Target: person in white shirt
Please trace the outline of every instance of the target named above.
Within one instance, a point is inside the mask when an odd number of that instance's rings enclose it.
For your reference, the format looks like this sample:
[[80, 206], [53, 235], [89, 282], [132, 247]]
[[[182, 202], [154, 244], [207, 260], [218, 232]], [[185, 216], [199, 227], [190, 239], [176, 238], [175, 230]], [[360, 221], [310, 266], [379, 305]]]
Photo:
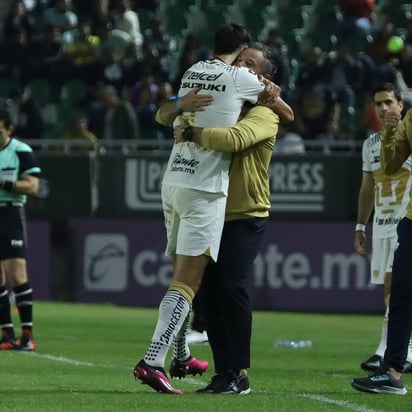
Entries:
[[112, 7], [114, 23], [114, 29], [122, 31], [128, 34], [139, 51], [144, 39], [141, 31], [139, 18], [137, 13], [132, 9], [130, 4], [130, 0], [114, 0]]
[[[371, 283], [383, 285], [384, 300], [386, 308], [379, 345], [373, 355], [362, 363], [361, 368], [367, 371], [376, 371], [380, 366], [386, 347], [388, 324], [388, 316], [392, 270], [392, 265], [397, 239], [397, 224], [405, 215], [411, 188], [411, 181], [412, 159], [409, 157], [397, 173], [390, 175], [385, 175], [383, 171], [380, 158], [381, 140], [381, 132], [371, 134], [364, 142], [362, 153], [362, 179], [358, 199], [357, 225], [355, 229], [354, 248], [358, 254], [365, 257], [369, 255], [366, 243], [365, 228], [373, 209], [372, 247], [371, 260]], [[373, 95], [374, 106], [378, 118], [381, 122], [384, 114], [388, 109], [396, 110], [400, 118], [403, 108], [403, 104], [400, 93], [393, 84], [387, 83], [376, 88]], [[404, 366], [404, 372], [412, 372], [412, 351], [409, 347], [408, 359]]]
[[[203, 373], [208, 368], [208, 363], [192, 357], [185, 337], [192, 301], [200, 285], [205, 268], [211, 260], [216, 261], [223, 227], [229, 179], [229, 168], [232, 154], [203, 148], [191, 141], [188, 135], [189, 141], [175, 143], [172, 149], [162, 183], [162, 200], [167, 236], [166, 254], [172, 257], [173, 265], [173, 277], [168, 289], [160, 304], [158, 321], [148, 349], [134, 369], [134, 376], [160, 393], [182, 394], [182, 391], [173, 388], [164, 370], [165, 357], [173, 343], [173, 359], [169, 371], [171, 376], [183, 377], [189, 374]], [[195, 63], [183, 76], [171, 118], [174, 119], [182, 97], [192, 90], [201, 88], [199, 94], [208, 94], [213, 101], [201, 111], [182, 114], [193, 126], [204, 127], [229, 127], [234, 125], [237, 121], [244, 102], [256, 103], [259, 95], [264, 89], [264, 85], [254, 72], [247, 69], [230, 66], [238, 55], [250, 42], [250, 34], [243, 26], [236, 24], [228, 24], [219, 29], [215, 34], [214, 59]], [[159, 123], [168, 123], [163, 119], [158, 119]]]

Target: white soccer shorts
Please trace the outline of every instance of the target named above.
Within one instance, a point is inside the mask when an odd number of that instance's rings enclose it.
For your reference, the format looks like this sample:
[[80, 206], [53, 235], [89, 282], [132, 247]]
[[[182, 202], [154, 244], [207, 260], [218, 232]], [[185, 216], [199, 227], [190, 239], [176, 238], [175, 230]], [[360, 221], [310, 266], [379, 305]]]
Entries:
[[392, 237], [384, 238], [373, 238], [372, 241], [371, 268], [371, 284], [384, 284], [385, 273], [392, 273], [392, 267], [395, 247], [397, 240], [397, 235]]
[[190, 189], [163, 185], [162, 188], [162, 198], [163, 210], [167, 235], [166, 255], [173, 256], [177, 254], [187, 256], [197, 256], [208, 253], [215, 262], [217, 259], [224, 221], [226, 203], [227, 197], [220, 193], [213, 193]]

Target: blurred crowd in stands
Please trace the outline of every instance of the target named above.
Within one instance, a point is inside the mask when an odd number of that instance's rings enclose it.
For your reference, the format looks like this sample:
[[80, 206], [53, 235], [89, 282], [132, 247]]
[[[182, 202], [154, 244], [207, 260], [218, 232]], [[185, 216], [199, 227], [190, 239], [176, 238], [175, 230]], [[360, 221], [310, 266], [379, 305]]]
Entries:
[[0, 6], [0, 98], [7, 99], [16, 127], [16, 134], [23, 139], [56, 139], [55, 149], [59, 148], [57, 139], [81, 138], [90, 142], [90, 146], [78, 145], [77, 150], [96, 150], [100, 141], [128, 140], [133, 143], [149, 139], [155, 150], [171, 138], [171, 131], [157, 125], [153, 117], [158, 105], [176, 93], [181, 75], [195, 61], [212, 57], [213, 31], [226, 22], [244, 23], [256, 38], [271, 48], [278, 68], [272, 79], [282, 87], [282, 95], [295, 111], [295, 122], [281, 126], [276, 151], [280, 153], [300, 153], [325, 147], [325, 142], [330, 142], [329, 150], [360, 150], [360, 144], [370, 133], [379, 129], [371, 98], [374, 87], [383, 82], [394, 82], [401, 90], [407, 109], [412, 103], [412, 5], [400, 0], [293, 0], [293, 8], [289, 0], [64, 0], [2, 0]]

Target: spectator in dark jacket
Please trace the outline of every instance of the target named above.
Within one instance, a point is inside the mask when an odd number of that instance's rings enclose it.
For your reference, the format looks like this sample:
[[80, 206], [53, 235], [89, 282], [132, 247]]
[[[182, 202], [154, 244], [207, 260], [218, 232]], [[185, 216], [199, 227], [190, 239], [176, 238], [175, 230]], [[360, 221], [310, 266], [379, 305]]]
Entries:
[[15, 132], [16, 136], [23, 140], [30, 139], [40, 139], [43, 137], [44, 125], [40, 109], [30, 97], [20, 88], [14, 88], [9, 92], [10, 106], [10, 111], [13, 118], [13, 123], [15, 126]]

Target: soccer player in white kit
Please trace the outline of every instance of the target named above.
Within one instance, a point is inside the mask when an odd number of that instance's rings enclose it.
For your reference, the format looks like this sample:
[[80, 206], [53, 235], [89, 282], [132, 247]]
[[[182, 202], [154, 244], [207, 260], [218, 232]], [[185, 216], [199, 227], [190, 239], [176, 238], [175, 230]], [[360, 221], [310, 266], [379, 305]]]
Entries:
[[[174, 144], [162, 184], [162, 199], [167, 235], [166, 255], [171, 256], [173, 264], [173, 278], [160, 304], [158, 321], [149, 347], [142, 360], [138, 362], [134, 370], [134, 376], [160, 393], [182, 394], [182, 391], [173, 388], [164, 370], [165, 358], [173, 342], [173, 360], [169, 371], [172, 376], [183, 377], [187, 374], [203, 373], [208, 367], [207, 361], [200, 361], [191, 356], [185, 337], [192, 301], [200, 285], [205, 268], [211, 259], [216, 261], [223, 227], [228, 188], [231, 154], [203, 148], [192, 142], [188, 141]], [[201, 88], [200, 93], [206, 93], [213, 96], [213, 103], [203, 111], [187, 114], [193, 126], [206, 127], [231, 127], [237, 122], [243, 103], [247, 101], [253, 104], [257, 102], [258, 97], [264, 86], [253, 71], [230, 65], [251, 40], [250, 35], [242, 25], [228, 24], [219, 29], [215, 34], [214, 60], [197, 62], [183, 75], [178, 98], [197, 88]]]
[[[372, 235], [371, 272], [371, 283], [384, 285], [384, 297], [386, 310], [379, 344], [374, 354], [360, 365], [363, 370], [374, 371], [379, 367], [386, 348], [388, 314], [392, 265], [397, 238], [397, 224], [404, 217], [410, 194], [411, 184], [412, 159], [409, 157], [397, 174], [385, 175], [381, 167], [380, 155], [381, 141], [381, 131], [368, 136], [363, 145], [362, 156], [362, 180], [358, 200], [358, 210], [354, 244], [355, 249], [361, 256], [367, 256], [365, 227], [374, 208]], [[401, 115], [403, 104], [399, 91], [391, 84], [385, 84], [374, 91], [374, 101], [375, 109], [378, 119], [382, 122], [383, 115], [388, 109], [395, 110]], [[412, 355], [410, 348], [404, 372], [412, 372]]]

